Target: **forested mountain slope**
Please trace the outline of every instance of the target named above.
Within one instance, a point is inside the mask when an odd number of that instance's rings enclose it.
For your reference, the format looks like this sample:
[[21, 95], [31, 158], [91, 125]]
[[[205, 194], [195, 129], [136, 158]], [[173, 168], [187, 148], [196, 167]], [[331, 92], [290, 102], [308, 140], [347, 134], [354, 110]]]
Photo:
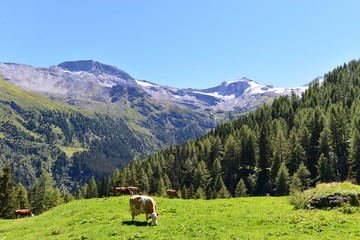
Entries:
[[206, 193], [207, 198], [215, 198], [221, 196], [240, 194], [245, 184], [249, 195], [263, 195], [268, 194], [281, 195], [288, 194], [290, 181], [294, 184], [299, 180], [302, 187], [307, 187], [318, 182], [353, 180], [360, 183], [360, 61], [354, 60], [327, 73], [323, 82], [315, 82], [299, 97], [295, 94], [278, 98], [270, 105], [265, 105], [255, 110], [245, 117], [222, 124], [208, 134], [195, 140], [190, 140], [183, 144], [171, 147], [143, 160], [135, 161], [125, 168], [120, 170], [113, 176], [113, 180], [123, 185], [138, 185], [145, 191], [153, 193], [163, 194], [166, 188], [180, 189], [184, 197], [193, 197], [195, 193], [201, 194]]
[[32, 185], [44, 170], [51, 173], [58, 186], [62, 185], [69, 188], [82, 181], [87, 181], [91, 175], [99, 178], [112, 173], [114, 169], [124, 166], [134, 158], [150, 152], [160, 146], [158, 140], [149, 135], [131, 130], [123, 120], [103, 115], [82, 111], [77, 108], [61, 104], [45, 98], [38, 94], [26, 91], [12, 85], [0, 78], [0, 166], [4, 166], [5, 162], [10, 162], [13, 170], [16, 181], [28, 186]]

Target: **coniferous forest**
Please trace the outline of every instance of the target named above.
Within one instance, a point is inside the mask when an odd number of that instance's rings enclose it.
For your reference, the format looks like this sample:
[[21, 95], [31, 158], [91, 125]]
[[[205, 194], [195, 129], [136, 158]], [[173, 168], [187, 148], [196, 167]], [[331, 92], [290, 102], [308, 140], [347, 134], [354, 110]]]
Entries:
[[[91, 150], [76, 153], [69, 159], [55, 144], [51, 151], [39, 147], [27, 148], [16, 141], [0, 140], [2, 156], [6, 158], [11, 149], [19, 149], [22, 153], [18, 157], [23, 158], [15, 162], [17, 156], [8, 155], [12, 159], [11, 164], [6, 164], [0, 176], [0, 215], [8, 218], [6, 208], [17, 206], [30, 207], [39, 213], [63, 202], [71, 201], [72, 197], [81, 198], [101, 197], [115, 195], [114, 186], [137, 186], [145, 193], [157, 195], [165, 195], [168, 188], [179, 190], [182, 198], [203, 198], [209, 199], [229, 197], [272, 195], [276, 196], [287, 195], [292, 185], [304, 190], [319, 182], [346, 181], [360, 182], [360, 61], [354, 60], [326, 74], [324, 80], [315, 82], [300, 96], [294, 94], [276, 99], [270, 104], [261, 106], [243, 117], [221, 124], [207, 134], [179, 145], [174, 145], [145, 158], [139, 158], [122, 168], [97, 174], [99, 168], [113, 169], [118, 166], [104, 166], [108, 158], [121, 159], [121, 155], [136, 156], [136, 152], [145, 145], [124, 126], [115, 129], [121, 129], [113, 133], [111, 138], [105, 140], [90, 141], [93, 136], [105, 136], [111, 127], [123, 123], [104, 118], [101, 122], [102, 126], [88, 118], [79, 116], [67, 119], [70, 115], [59, 114], [54, 118], [52, 124], [62, 129], [61, 139], [47, 130], [51, 124], [38, 124], [43, 118], [35, 115], [33, 125], [28, 120], [28, 129], [34, 128], [40, 134], [53, 141], [71, 142], [74, 137]], [[127, 135], [133, 137], [134, 141], [129, 145], [117, 143]], [[29, 165], [34, 172], [32, 176], [36, 181], [21, 173]], [[84, 172], [88, 177], [85, 184], [78, 185], [74, 182], [80, 179]], [[82, 129], [81, 121], [89, 121], [86, 129]], [[71, 195], [67, 191], [65, 186], [73, 186]], [[9, 132], [13, 126], [9, 125], [3, 129]], [[36, 171], [36, 169], [50, 170], [51, 174], [44, 171]], [[24, 134], [23, 138], [32, 138], [30, 134]], [[55, 159], [51, 164], [45, 158]], [[69, 130], [61, 124], [72, 126]], [[33, 168], [35, 162], [41, 167]], [[122, 162], [119, 167], [127, 164]], [[47, 114], [57, 114], [51, 111]], [[11, 202], [6, 204], [4, 199]], [[16, 184], [14, 177], [18, 180]], [[57, 184], [55, 188], [54, 179]]]
[[271, 105], [264, 105], [242, 118], [233, 120], [222, 124], [207, 134], [195, 140], [190, 140], [183, 144], [170, 147], [145, 159], [134, 161], [126, 167], [116, 171], [111, 180], [119, 185], [136, 185], [145, 191], [153, 194], [164, 195], [167, 188], [180, 190], [183, 198], [204, 198], [211, 199], [221, 197], [238, 196], [287, 195], [291, 186], [296, 185], [303, 189], [313, 186], [318, 182], [343, 181], [348, 180], [360, 183], [360, 61], [354, 60], [341, 66], [326, 74], [324, 80], [315, 82], [300, 96], [294, 94], [290, 97], [284, 96], [274, 100]]

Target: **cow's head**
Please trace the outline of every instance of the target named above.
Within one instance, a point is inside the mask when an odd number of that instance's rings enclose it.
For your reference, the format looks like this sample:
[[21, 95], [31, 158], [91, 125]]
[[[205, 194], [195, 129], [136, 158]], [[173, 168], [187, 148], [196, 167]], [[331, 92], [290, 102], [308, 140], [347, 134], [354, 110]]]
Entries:
[[158, 224], [157, 219], [159, 214], [157, 213], [153, 213], [147, 218], [150, 219], [150, 217], [154, 225], [157, 225]]

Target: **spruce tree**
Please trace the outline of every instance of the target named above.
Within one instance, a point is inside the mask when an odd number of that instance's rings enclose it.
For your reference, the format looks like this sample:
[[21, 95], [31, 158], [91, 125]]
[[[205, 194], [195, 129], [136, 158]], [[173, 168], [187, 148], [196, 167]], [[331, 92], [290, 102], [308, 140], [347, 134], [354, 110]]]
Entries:
[[157, 194], [159, 196], [164, 196], [162, 197], [166, 196], [166, 187], [164, 181], [162, 177], [160, 177], [160, 179], [157, 185], [156, 195]]
[[181, 194], [182, 199], [189, 199], [189, 192], [187, 187], [185, 186], [187, 185], [183, 185], [182, 189], [181, 190], [182, 196]]
[[290, 188], [290, 195], [295, 192], [301, 192], [303, 188], [301, 181], [298, 175], [296, 174], [294, 174], [291, 179]]
[[125, 184], [126, 180], [125, 181], [125, 176], [124, 172], [119, 170], [120, 169], [116, 169], [113, 174], [111, 179], [111, 183], [113, 187], [114, 190], [115, 187], [119, 187], [126, 186]]
[[75, 200], [74, 196], [70, 193], [67, 191], [65, 191], [61, 193], [61, 197], [64, 201], [64, 203], [67, 203], [72, 201]]
[[83, 197], [84, 198], [88, 198], [88, 190], [89, 188], [87, 183], [85, 183], [81, 189], [81, 194]]
[[99, 194], [98, 196], [101, 197], [108, 197], [110, 196], [111, 188], [110, 178], [107, 176], [105, 177], [104, 177], [100, 184], [100, 186], [98, 190]]
[[260, 130], [259, 143], [259, 158], [257, 163], [257, 167], [262, 170], [264, 170], [271, 166], [271, 149], [270, 138], [268, 129], [267, 124], [269, 123], [264, 122]]
[[331, 164], [328, 158], [327, 159], [323, 153], [320, 156], [317, 167], [317, 172], [318, 174], [316, 179], [321, 182], [329, 182], [334, 180], [335, 178]]
[[30, 205], [26, 189], [25, 188], [21, 183], [18, 183], [16, 186], [16, 192], [19, 203], [19, 208], [22, 209], [26, 209], [30, 207]]
[[148, 193], [150, 188], [149, 183], [149, 179], [144, 169], [142, 167], [140, 171], [139, 182], [139, 186], [142, 192], [144, 193]]
[[46, 192], [46, 194], [44, 198], [45, 199], [44, 204], [45, 202], [45, 207], [44, 209], [45, 211], [55, 207], [63, 203], [64, 203], [64, 199], [63, 199], [59, 189], [57, 188], [49, 188]]
[[195, 199], [206, 199], [206, 194], [203, 188], [199, 187], [196, 191], [195, 195]]
[[236, 186], [235, 193], [235, 197], [245, 197], [246, 195], [247, 189], [245, 183], [243, 179], [240, 179]]
[[300, 141], [297, 135], [297, 132], [293, 129], [292, 128], [289, 135], [289, 139], [287, 147], [287, 158], [286, 156], [287, 161], [286, 161], [288, 169], [289, 169], [289, 173], [292, 174], [298, 169], [300, 162], [305, 161], [306, 158], [304, 149], [300, 143]]
[[300, 190], [302, 191], [310, 187], [311, 181], [310, 175], [311, 175], [309, 170], [307, 168], [303, 162], [301, 162], [298, 169], [297, 170], [294, 175], [295, 176], [299, 178], [301, 186]]
[[50, 174], [44, 171], [40, 177], [39, 181], [35, 184], [31, 197], [31, 204], [34, 214], [40, 214], [64, 202], [61, 196], [60, 192], [58, 188], [53, 188], [53, 180]]
[[82, 189], [81, 188], [77, 188], [75, 194], [75, 199], [79, 199], [78, 200], [85, 198], [84, 197], [82, 193]]
[[3, 218], [9, 219], [14, 217], [13, 212], [15, 210], [19, 207], [19, 203], [16, 192], [15, 183], [11, 172], [11, 168], [8, 162], [6, 164], [3, 169], [2, 175], [0, 175], [0, 217]]
[[88, 188], [86, 198], [97, 198], [99, 194], [98, 193], [98, 187], [94, 177], [92, 177], [89, 182], [88, 184]]
[[349, 168], [348, 155], [348, 150], [347, 141], [348, 133], [346, 123], [347, 122], [345, 109], [340, 105], [335, 105], [335, 104], [330, 107], [328, 118], [329, 126], [332, 136], [332, 140], [334, 152], [336, 157], [336, 161], [334, 163], [334, 167], [337, 171], [335, 176], [341, 181], [346, 180]]
[[220, 190], [217, 195], [217, 198], [230, 198], [231, 196], [230, 192], [228, 191], [225, 185], [223, 185], [223, 186]]
[[209, 183], [210, 177], [210, 173], [206, 166], [205, 162], [204, 161], [200, 161], [198, 164], [194, 174], [194, 185], [196, 189], [202, 187], [200, 188], [206, 189]]
[[278, 131], [276, 138], [272, 160], [272, 163], [270, 171], [270, 180], [274, 183], [280, 167], [281, 163], [285, 161], [285, 157], [286, 153], [285, 148], [286, 144], [286, 140], [283, 132], [282, 131]]
[[214, 187], [215, 192], [218, 193], [225, 185], [223, 180], [221, 176], [222, 175], [217, 175], [215, 180]]
[[239, 135], [239, 152], [240, 168], [243, 168], [254, 169], [255, 166], [257, 161], [256, 162], [257, 157], [255, 139], [253, 131], [246, 125], [243, 125], [240, 130]]
[[288, 194], [289, 188], [289, 175], [288, 170], [286, 167], [285, 163], [282, 163], [279, 170], [278, 174], [275, 180], [275, 191], [277, 196], [283, 196]]
[[230, 135], [226, 139], [224, 147], [225, 151], [223, 161], [224, 176], [224, 180], [226, 185], [230, 185], [235, 181], [238, 171], [240, 163], [239, 158], [240, 152], [239, 145], [235, 140], [234, 136]]

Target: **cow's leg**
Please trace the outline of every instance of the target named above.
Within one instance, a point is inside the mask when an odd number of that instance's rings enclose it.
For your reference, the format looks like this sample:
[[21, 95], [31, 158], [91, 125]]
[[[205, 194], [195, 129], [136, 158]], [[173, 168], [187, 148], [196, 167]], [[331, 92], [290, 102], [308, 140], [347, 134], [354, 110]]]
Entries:
[[135, 217], [135, 211], [131, 211], [132, 217], [132, 221], [134, 221]]

